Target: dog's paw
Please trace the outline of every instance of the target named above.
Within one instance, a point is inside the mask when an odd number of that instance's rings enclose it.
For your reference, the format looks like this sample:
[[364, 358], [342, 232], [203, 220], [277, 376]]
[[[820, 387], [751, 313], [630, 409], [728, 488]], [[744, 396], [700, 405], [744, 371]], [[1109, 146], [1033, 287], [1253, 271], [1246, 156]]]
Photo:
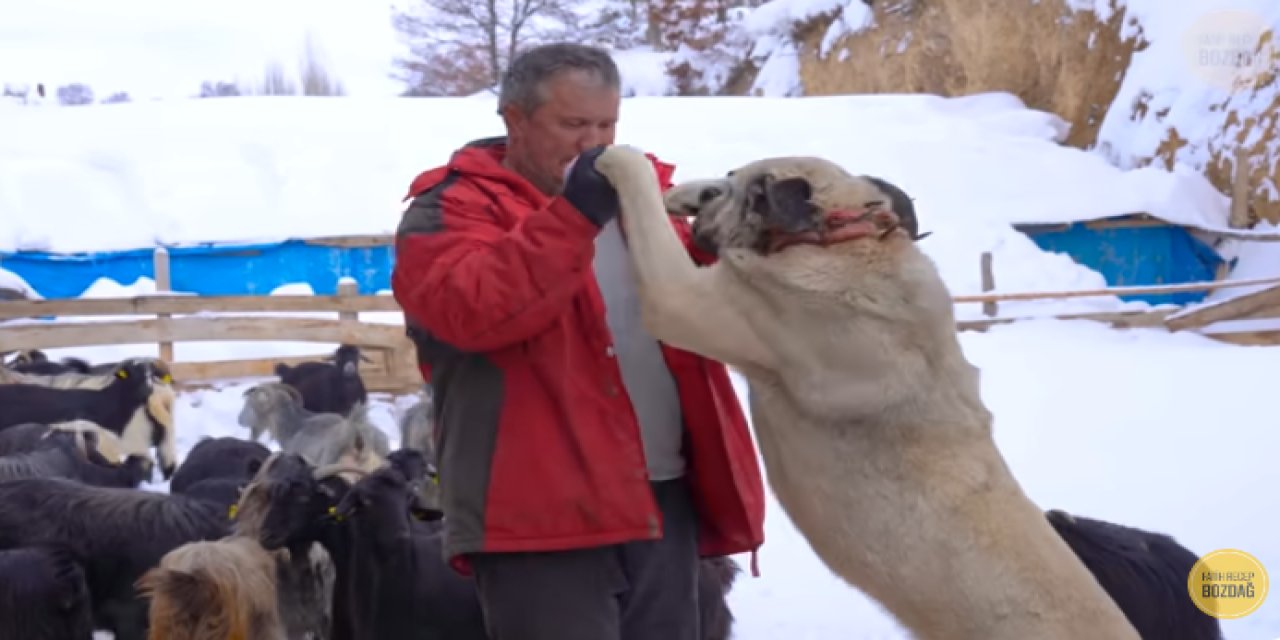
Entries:
[[656, 181], [656, 171], [651, 163], [642, 150], [629, 145], [611, 145], [595, 160], [595, 169], [603, 175], [617, 188], [621, 188], [630, 183], [644, 183], [639, 181], [647, 180], [651, 182]]

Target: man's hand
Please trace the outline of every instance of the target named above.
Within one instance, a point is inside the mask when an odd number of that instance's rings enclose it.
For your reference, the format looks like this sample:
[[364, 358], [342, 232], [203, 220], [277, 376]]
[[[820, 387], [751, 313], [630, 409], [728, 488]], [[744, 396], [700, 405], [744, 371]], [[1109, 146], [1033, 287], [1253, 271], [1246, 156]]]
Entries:
[[579, 212], [600, 228], [619, 215], [620, 207], [618, 195], [611, 182], [595, 168], [595, 162], [607, 146], [598, 146], [582, 153], [570, 167], [567, 173], [562, 194]]

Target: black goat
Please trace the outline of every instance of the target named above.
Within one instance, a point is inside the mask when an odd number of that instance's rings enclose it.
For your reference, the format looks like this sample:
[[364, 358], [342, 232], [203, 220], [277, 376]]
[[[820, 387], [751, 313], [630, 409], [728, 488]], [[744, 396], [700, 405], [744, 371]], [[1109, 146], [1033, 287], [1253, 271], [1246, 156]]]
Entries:
[[10, 369], [22, 373], [46, 375], [55, 375], [68, 372], [85, 374], [90, 373], [90, 364], [83, 359], [70, 357], [64, 358], [59, 362], [49, 360], [46, 354], [39, 350], [27, 350], [19, 353], [15, 359], [6, 365]]
[[136, 488], [151, 473], [151, 460], [131, 455], [123, 464], [112, 464], [96, 450], [96, 434], [65, 431], [51, 431], [36, 445], [32, 451], [0, 457], [0, 481], [31, 477], [66, 478], [97, 486], [127, 488]]
[[[334, 587], [332, 640], [345, 640], [398, 636], [378, 634], [375, 629], [393, 633], [376, 621], [387, 612], [377, 610], [379, 597], [390, 599], [383, 607], [422, 609], [423, 618], [435, 618], [434, 625], [451, 625], [464, 637], [485, 638], [472, 579], [457, 574], [442, 559], [439, 519], [443, 515], [418, 500], [432, 468], [421, 451], [401, 449], [387, 455], [387, 464], [354, 486], [362, 488], [360, 494], [338, 475], [316, 477], [315, 469], [297, 454], [283, 454], [269, 472], [255, 481], [271, 483], [272, 506], [264, 516], [259, 541], [266, 549], [302, 548], [314, 541], [320, 542], [332, 558], [337, 572]], [[733, 620], [724, 598], [738, 570], [729, 557], [703, 559], [699, 580], [701, 615], [708, 640], [727, 640]], [[397, 555], [392, 572], [382, 573], [381, 566], [388, 561], [370, 558], [367, 543], [369, 533], [394, 539], [395, 548], [420, 548], [415, 558], [423, 564], [416, 569], [405, 558], [404, 551]], [[395, 578], [411, 580], [416, 587], [405, 589], [398, 595], [379, 592], [368, 587]], [[370, 513], [381, 510], [392, 514], [389, 527], [370, 520]], [[357, 528], [363, 521], [366, 535], [362, 539]], [[424, 629], [438, 628], [428, 621]], [[429, 593], [426, 598], [411, 593]], [[443, 614], [436, 609], [450, 609]]]
[[347, 559], [359, 572], [352, 581], [362, 600], [352, 609], [357, 628], [372, 638], [395, 638], [412, 636], [487, 639], [486, 630], [472, 579], [457, 574], [443, 558], [442, 532], [413, 528], [413, 514], [433, 513], [420, 507], [420, 486], [427, 482], [427, 462], [422, 453], [415, 450], [399, 450], [389, 461], [388, 466], [376, 470], [355, 484], [337, 506], [333, 517], [348, 523], [351, 539], [351, 556]]
[[247, 481], [224, 477], [219, 478], [211, 478], [192, 483], [186, 486], [180, 491], [170, 491], [176, 495], [181, 495], [202, 501], [211, 502], [229, 510], [233, 506], [238, 504], [248, 483]]
[[149, 445], [161, 449], [162, 471], [166, 479], [171, 477], [176, 467], [175, 455], [169, 451], [173, 432], [155, 413], [157, 402], [153, 401], [160, 390], [169, 390], [167, 386], [155, 387], [151, 378], [153, 367], [145, 361], [127, 361], [117, 367], [110, 383], [101, 388], [56, 388], [38, 384], [0, 384], [0, 430], [27, 423], [49, 424], [79, 420], [86, 420], [118, 435], [132, 453], [142, 453]]
[[741, 570], [731, 557], [720, 556], [704, 558], [700, 561], [698, 586], [699, 594], [701, 637], [705, 640], [730, 640], [734, 617], [728, 605], [726, 598]]
[[281, 382], [299, 390], [303, 400], [302, 407], [313, 413], [333, 413], [344, 416], [348, 415], [357, 404], [368, 404], [368, 395], [359, 371], [359, 362], [372, 362], [353, 345], [341, 345], [334, 354], [323, 361], [307, 362], [292, 366], [282, 363], [276, 364], [275, 371]]
[[1187, 579], [1199, 557], [1170, 536], [1112, 523], [1073, 515], [1060, 510], [1050, 510], [1045, 514], [1049, 522], [1117, 604], [1144, 640], [1222, 640], [1219, 621], [1198, 609], [1187, 595]]
[[116, 640], [146, 640], [147, 601], [138, 597], [134, 582], [170, 551], [188, 542], [219, 539], [232, 532], [226, 507], [181, 496], [129, 489], [93, 487], [69, 480], [54, 478], [26, 478], [0, 482], [0, 550], [41, 544], [65, 548], [84, 568], [93, 604], [95, 628], [114, 632]]
[[83, 570], [70, 553], [54, 548], [28, 547], [0, 551], [0, 638], [20, 640], [93, 640], [93, 627], [90, 598]]
[[[300, 454], [282, 454], [255, 479], [271, 496], [270, 506], [264, 514], [259, 530], [259, 542], [269, 550], [287, 548], [293, 553], [316, 542], [320, 543], [332, 559], [336, 570], [331, 610], [332, 620], [330, 640], [351, 640], [380, 637], [373, 629], [365, 585], [370, 584], [369, 567], [359, 565], [361, 555], [353, 551], [353, 532], [350, 521], [340, 521], [330, 516], [351, 487], [340, 475], [312, 467]], [[464, 581], [465, 589], [471, 589], [471, 583], [460, 577], [456, 578]], [[442, 564], [441, 569], [451, 571]]]
[[116, 434], [88, 421], [78, 420], [70, 422], [50, 424], [29, 423], [17, 425], [0, 430], [0, 456], [10, 455], [34, 451], [50, 433], [59, 431], [75, 433], [80, 432], [93, 436], [91, 441], [97, 452], [113, 463], [119, 463], [124, 457], [121, 440]]
[[272, 452], [260, 443], [232, 437], [204, 437], [190, 450], [170, 480], [170, 491], [174, 493], [185, 493], [190, 486], [203, 481], [226, 478], [245, 484], [251, 480]]
[[139, 367], [121, 367], [115, 379], [108, 385], [100, 389], [61, 389], [31, 384], [0, 384], [0, 429], [28, 423], [50, 424], [75, 420], [88, 420], [120, 435], [136, 410], [145, 406], [151, 392], [151, 384], [146, 373]]
[[311, 466], [303, 457], [297, 454], [281, 453], [259, 473], [254, 482], [262, 493], [269, 496], [265, 509], [259, 513], [261, 520], [257, 525], [259, 543], [268, 550], [288, 549], [291, 556], [309, 552], [312, 545], [318, 543], [331, 558], [335, 571], [330, 610], [329, 640], [350, 640], [366, 637], [356, 631], [352, 616], [352, 601], [358, 595], [353, 589], [350, 563], [350, 542], [348, 532], [329, 516], [349, 487], [346, 481], [338, 474]]

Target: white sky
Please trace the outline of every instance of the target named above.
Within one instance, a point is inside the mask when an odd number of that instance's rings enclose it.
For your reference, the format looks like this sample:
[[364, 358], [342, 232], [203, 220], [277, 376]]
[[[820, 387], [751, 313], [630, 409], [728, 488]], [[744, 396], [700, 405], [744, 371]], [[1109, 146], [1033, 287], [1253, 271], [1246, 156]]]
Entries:
[[270, 60], [279, 60], [292, 74], [308, 33], [313, 36], [352, 96], [394, 95], [401, 87], [388, 76], [393, 70], [391, 59], [402, 47], [391, 25], [391, 1], [383, 0], [0, 0], [0, 83], [44, 83], [50, 95], [57, 86], [77, 81], [91, 84], [98, 100], [123, 89], [136, 99], [197, 95], [202, 81], [256, 79]]

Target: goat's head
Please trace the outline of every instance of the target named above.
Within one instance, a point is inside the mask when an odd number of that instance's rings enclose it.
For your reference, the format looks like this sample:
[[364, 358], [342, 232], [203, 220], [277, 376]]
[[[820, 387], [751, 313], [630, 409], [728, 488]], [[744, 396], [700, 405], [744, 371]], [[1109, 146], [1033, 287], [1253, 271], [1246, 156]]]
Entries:
[[272, 550], [314, 540], [330, 512], [346, 492], [347, 484], [337, 473], [348, 469], [314, 468], [299, 454], [275, 453], [268, 459], [245, 490], [237, 509], [237, 517], [253, 519], [248, 528], [256, 529], [257, 539], [264, 548]]
[[358, 347], [353, 345], [343, 344], [336, 349], [333, 355], [325, 358], [325, 360], [336, 364], [340, 369], [342, 374], [348, 377], [352, 377], [358, 375], [360, 362], [373, 363], [374, 361], [362, 353]]
[[36, 349], [18, 351], [16, 356], [11, 360], [10, 364], [26, 364], [43, 363], [49, 361], [47, 356], [43, 351]]
[[266, 382], [250, 388], [244, 392], [245, 402], [238, 416], [238, 424], [251, 429], [254, 439], [264, 430], [270, 430], [282, 417], [302, 408], [303, 400], [300, 392], [290, 385], [278, 382]]
[[338, 505], [335, 515], [340, 518], [365, 517], [373, 519], [371, 526], [390, 535], [408, 535], [409, 517], [430, 521], [443, 518], [443, 513], [427, 504], [423, 496], [423, 489], [430, 480], [431, 467], [422, 453], [415, 450], [402, 449], [390, 454], [387, 465], [375, 471], [355, 484]]
[[114, 385], [124, 390], [127, 399], [131, 402], [142, 404], [148, 401], [152, 391], [151, 370], [147, 364], [134, 360], [125, 360], [114, 367], [112, 373]]
[[444, 514], [432, 506], [431, 485], [438, 482], [437, 469], [425, 452], [410, 448], [402, 448], [388, 454], [387, 461], [389, 466], [399, 471], [407, 479], [409, 488], [413, 493], [409, 507], [411, 514], [417, 519], [430, 521], [441, 519]]

